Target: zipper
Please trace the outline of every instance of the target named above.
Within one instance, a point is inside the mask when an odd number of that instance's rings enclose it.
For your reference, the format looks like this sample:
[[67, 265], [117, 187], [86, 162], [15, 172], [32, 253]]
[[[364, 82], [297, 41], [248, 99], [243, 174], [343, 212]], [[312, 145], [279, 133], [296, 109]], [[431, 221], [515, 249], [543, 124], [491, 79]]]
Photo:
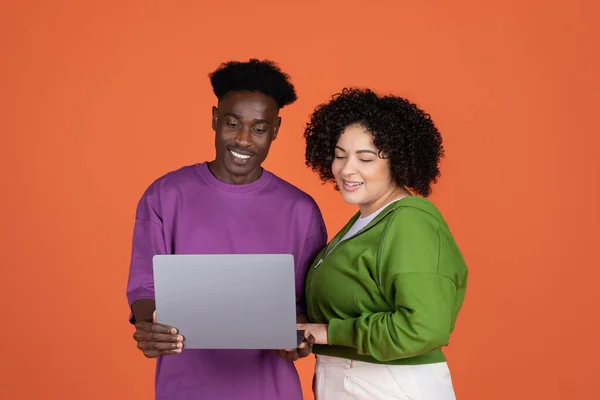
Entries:
[[[388, 211], [380, 218], [379, 219], [377, 223], [372, 225], [367, 228], [366, 227], [361, 230], [351, 237], [343, 241], [347, 241], [360, 235], [369, 230], [374, 226], [376, 225], [389, 214], [395, 210], [395, 208]], [[327, 257], [330, 254], [341, 244], [341, 239], [340, 237], [340, 241], [336, 242], [332, 249], [328, 251], [327, 247], [323, 256], [317, 263], [313, 268], [316, 270]], [[385, 239], [385, 234], [386, 232], [384, 230], [384, 237]]]
[[[313, 267], [316, 271], [318, 268], [328, 255], [332, 252], [340, 245], [340, 241], [338, 240], [333, 248], [329, 249], [328, 249], [331, 244], [331, 242], [327, 247], [326, 245], [325, 251], [323, 256], [317, 263], [314, 267]], [[308, 304], [308, 299], [312, 293], [312, 287], [314, 283], [316, 277], [317, 271], [314, 272], [315, 276], [313, 276], [311, 281], [307, 289], [306, 294], [306, 298]], [[308, 307], [307, 310], [308, 312]]]
[[337, 248], [340, 243], [340, 241], [337, 241], [331, 250], [327, 250], [329, 249], [326, 247], [325, 252], [323, 256], [317, 263], [314, 267], [314, 269], [317, 269], [320, 265], [335, 248]]
[[[389, 214], [398, 208], [394, 207], [386, 212], [380, 219], [379, 217], [377, 223], [363, 229], [350, 238], [346, 239], [345, 242], [369, 230], [374, 226], [381, 222]], [[339, 240], [332, 249], [328, 250], [329, 245], [326, 247], [325, 252], [323, 256], [317, 263], [313, 268], [317, 270], [318, 268], [327, 257], [330, 254], [341, 244]], [[316, 278], [317, 271], [315, 271], [313, 276], [306, 293], [307, 304], [312, 292], [312, 287]], [[379, 261], [380, 255], [378, 250], [378, 262], [376, 266], [376, 272], [378, 275], [378, 280], [381, 287], [382, 281], [381, 275], [379, 269]], [[390, 223], [389, 221], [384, 229], [384, 234], [382, 240], [385, 240], [385, 236], [387, 236], [387, 227]]]

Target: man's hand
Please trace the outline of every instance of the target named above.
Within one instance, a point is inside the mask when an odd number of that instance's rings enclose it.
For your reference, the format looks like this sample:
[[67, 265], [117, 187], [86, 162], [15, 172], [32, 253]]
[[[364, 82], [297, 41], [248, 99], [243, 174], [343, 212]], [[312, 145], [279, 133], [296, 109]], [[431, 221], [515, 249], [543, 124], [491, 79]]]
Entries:
[[183, 346], [183, 337], [177, 334], [177, 329], [173, 327], [156, 323], [156, 312], [153, 312], [152, 322], [144, 321], [136, 321], [135, 326], [136, 330], [133, 337], [137, 342], [137, 346], [144, 354], [147, 358], [155, 358], [161, 356], [181, 353]]
[[302, 358], [306, 357], [312, 353], [312, 349], [314, 342], [314, 338], [309, 332], [305, 330], [304, 333], [304, 340], [300, 344], [298, 348], [291, 350], [276, 350], [277, 354], [282, 358], [286, 360], [296, 361]]

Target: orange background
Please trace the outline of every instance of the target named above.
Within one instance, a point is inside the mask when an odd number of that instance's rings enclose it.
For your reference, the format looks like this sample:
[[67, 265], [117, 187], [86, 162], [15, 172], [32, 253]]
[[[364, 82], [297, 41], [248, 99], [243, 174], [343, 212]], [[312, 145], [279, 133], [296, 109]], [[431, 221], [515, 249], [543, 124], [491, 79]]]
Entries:
[[[0, 399], [152, 399], [154, 362], [144, 358], [134, 345], [125, 296], [134, 212], [139, 196], [153, 179], [180, 166], [212, 158], [211, 105], [216, 104], [206, 75], [223, 61], [253, 57], [274, 59], [290, 75], [300, 94], [297, 103], [282, 111], [284, 125], [265, 166], [314, 196], [322, 208], [330, 234], [334, 234], [354, 211], [304, 166], [302, 130], [313, 107], [348, 84], [406, 96], [431, 113], [444, 137], [447, 155], [442, 164], [442, 177], [431, 198], [444, 213], [472, 271], [467, 299], [447, 352], [459, 400], [532, 399], [598, 399], [599, 265], [598, 258], [599, 196], [598, 125], [595, 116], [599, 103], [599, 7], [597, 1], [302, 1], [156, 2], [140, 1], [4, 1], [0, 4], [0, 112], [2, 193], [0, 242], [2, 247]], [[308, 400], [314, 360], [310, 358], [297, 363]]]

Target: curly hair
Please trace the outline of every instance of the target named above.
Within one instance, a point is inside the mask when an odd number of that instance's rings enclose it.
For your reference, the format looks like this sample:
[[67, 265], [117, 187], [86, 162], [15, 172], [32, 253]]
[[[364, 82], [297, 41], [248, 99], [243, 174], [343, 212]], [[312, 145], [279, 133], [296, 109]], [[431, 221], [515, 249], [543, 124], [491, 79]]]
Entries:
[[341, 93], [334, 95], [329, 103], [317, 105], [304, 132], [306, 143], [306, 165], [319, 174], [322, 181], [335, 183], [332, 168], [335, 147], [341, 134], [348, 125], [359, 124], [372, 133], [374, 145], [389, 162], [391, 174], [397, 184], [426, 198], [431, 192], [431, 184], [436, 183], [440, 173], [438, 166], [440, 159], [444, 154], [441, 136], [429, 115], [408, 100], [395, 96], [379, 96], [369, 89], [344, 88]]
[[231, 61], [220, 65], [220, 67], [209, 75], [214, 94], [220, 101], [228, 92], [246, 91], [257, 92], [274, 99], [280, 109], [297, 100], [297, 95], [288, 75], [282, 72], [274, 62], [267, 60], [250, 59], [248, 62]]

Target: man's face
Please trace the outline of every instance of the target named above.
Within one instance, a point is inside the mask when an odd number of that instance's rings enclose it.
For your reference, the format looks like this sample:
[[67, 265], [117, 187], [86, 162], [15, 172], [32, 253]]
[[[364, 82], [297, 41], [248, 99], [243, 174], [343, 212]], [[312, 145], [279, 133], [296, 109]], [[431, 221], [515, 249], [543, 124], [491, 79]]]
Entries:
[[215, 160], [210, 166], [213, 173], [222, 181], [233, 184], [244, 184], [252, 182], [259, 178], [261, 174], [261, 165], [267, 156], [272, 142], [276, 137], [282, 120], [278, 115], [279, 109], [274, 99], [258, 92], [230, 92], [219, 101], [218, 108], [213, 107], [212, 116], [212, 126], [216, 133], [215, 138], [216, 156]]

